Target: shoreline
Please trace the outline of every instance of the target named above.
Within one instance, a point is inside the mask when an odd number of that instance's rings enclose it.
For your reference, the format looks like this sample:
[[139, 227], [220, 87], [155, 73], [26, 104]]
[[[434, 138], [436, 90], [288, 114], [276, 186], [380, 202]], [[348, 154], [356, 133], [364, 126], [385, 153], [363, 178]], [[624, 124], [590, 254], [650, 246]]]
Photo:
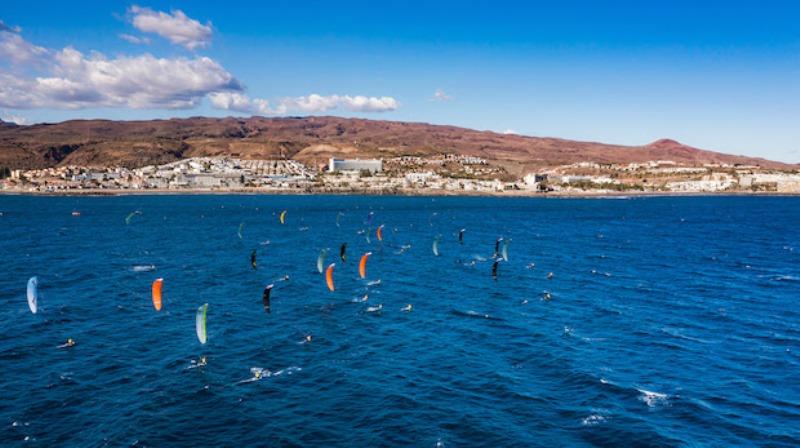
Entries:
[[726, 196], [736, 197], [740, 196], [757, 197], [798, 197], [800, 193], [778, 192], [756, 192], [736, 191], [714, 192], [644, 192], [640, 191], [622, 192], [554, 192], [544, 193], [525, 191], [504, 191], [500, 192], [470, 191], [412, 190], [386, 191], [301, 191], [279, 190], [272, 191], [237, 189], [224, 190], [214, 189], [194, 189], [178, 190], [172, 189], [120, 190], [94, 189], [92, 190], [74, 190], [45, 192], [39, 191], [0, 190], [0, 196], [27, 196], [70, 197], [157, 196], [208, 195], [253, 195], [276, 196], [377, 196], [412, 197], [481, 197], [514, 198], [571, 199], [615, 199], [637, 197], [689, 197]]

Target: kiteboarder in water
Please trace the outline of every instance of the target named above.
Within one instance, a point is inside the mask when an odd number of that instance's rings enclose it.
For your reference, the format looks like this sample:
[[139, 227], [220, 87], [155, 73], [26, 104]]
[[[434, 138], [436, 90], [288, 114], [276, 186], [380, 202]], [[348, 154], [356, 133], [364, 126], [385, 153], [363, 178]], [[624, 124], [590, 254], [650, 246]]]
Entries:
[[257, 252], [255, 249], [251, 251], [250, 258], [250, 263], [253, 270], [257, 269]]

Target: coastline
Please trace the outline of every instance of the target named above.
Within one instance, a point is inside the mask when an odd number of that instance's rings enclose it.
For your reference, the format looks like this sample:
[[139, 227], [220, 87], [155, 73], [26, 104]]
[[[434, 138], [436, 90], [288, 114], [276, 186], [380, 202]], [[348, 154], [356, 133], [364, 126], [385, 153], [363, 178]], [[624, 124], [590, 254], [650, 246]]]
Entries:
[[301, 191], [279, 190], [237, 189], [155, 189], [139, 190], [117, 189], [86, 189], [85, 190], [39, 191], [0, 190], [0, 196], [9, 196], [90, 197], [135, 196], [231, 195], [300, 196], [385, 196], [408, 197], [482, 197], [515, 198], [568, 199], [619, 199], [633, 197], [639, 198], [648, 197], [696, 197], [719, 196], [786, 197], [800, 197], [800, 193], [780, 192], [759, 192], [737, 191], [707, 192], [646, 192], [640, 191], [618, 192], [597, 192], [589, 191], [553, 192], [543, 193], [528, 191], [505, 191], [499, 192], [473, 191], [421, 190], [417, 189], [388, 191], [354, 190], [348, 191]]

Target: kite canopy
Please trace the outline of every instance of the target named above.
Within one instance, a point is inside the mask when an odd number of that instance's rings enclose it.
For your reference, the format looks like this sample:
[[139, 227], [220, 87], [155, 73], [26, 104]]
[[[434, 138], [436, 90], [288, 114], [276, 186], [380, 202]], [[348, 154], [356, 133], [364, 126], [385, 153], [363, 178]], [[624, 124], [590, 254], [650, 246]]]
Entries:
[[265, 312], [270, 313], [271, 310], [270, 305], [270, 299], [271, 291], [274, 285], [272, 284], [268, 284], [263, 291], [262, 300]]
[[376, 233], [376, 234], [378, 241], [382, 241], [383, 239], [383, 234], [382, 236], [384, 225], [381, 225], [377, 228]]
[[322, 249], [319, 254], [317, 259], [317, 263], [316, 264], [318, 272], [321, 274], [324, 272], [324, 262], [328, 252], [328, 249]]
[[439, 250], [439, 237], [435, 238], [432, 244], [432, 250], [434, 255], [438, 257], [440, 255]]
[[27, 299], [29, 307], [32, 313], [36, 315], [38, 308], [38, 280], [36, 276], [30, 278], [27, 284]]
[[285, 220], [287, 212], [287, 210], [284, 210], [280, 213], [279, 218], [281, 224], [285, 224]]
[[141, 212], [137, 210], [138, 211], [134, 211], [127, 215], [127, 216], [125, 219], [126, 226], [127, 225], [129, 225], [134, 216], [139, 215], [141, 215]]
[[327, 267], [325, 277], [326, 275], [326, 282], [327, 286], [330, 291], [334, 291], [335, 290], [333, 278], [333, 271], [336, 263], [332, 263]]
[[158, 278], [153, 282], [152, 287], [152, 300], [154, 308], [159, 312], [162, 308], [162, 294], [163, 278]]
[[496, 258], [499, 256], [500, 246], [500, 245], [503, 241], [503, 238], [501, 237], [496, 239], [494, 253], [493, 257]]
[[206, 325], [208, 304], [206, 303], [198, 308], [196, 315], [196, 332], [198, 339], [201, 344], [205, 344], [207, 340], [207, 336]]
[[373, 254], [370, 252], [366, 252], [361, 258], [359, 265], [359, 275], [363, 280], [366, 276], [366, 265], [368, 258]]

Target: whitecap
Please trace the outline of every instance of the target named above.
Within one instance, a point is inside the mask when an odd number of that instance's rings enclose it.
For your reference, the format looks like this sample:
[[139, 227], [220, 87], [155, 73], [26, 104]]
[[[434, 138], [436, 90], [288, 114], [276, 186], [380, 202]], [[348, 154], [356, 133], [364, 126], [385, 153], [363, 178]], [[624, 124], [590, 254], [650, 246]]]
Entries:
[[674, 329], [667, 327], [659, 329], [664, 333], [676, 338], [699, 343], [709, 343], [709, 341], [689, 336], [686, 335]]
[[777, 281], [790, 281], [795, 282], [800, 281], [800, 277], [798, 277], [790, 275], [777, 275], [772, 277], [772, 280]]
[[606, 421], [605, 417], [599, 414], [592, 414], [582, 420], [582, 425], [587, 426], [592, 426], [597, 425]]
[[271, 373], [271, 377], [272, 376], [279, 376], [284, 374], [289, 375], [302, 371], [302, 368], [295, 366], [291, 366], [284, 369], [277, 370], [276, 372]]
[[643, 389], [636, 389], [640, 394], [639, 399], [645, 403], [649, 407], [653, 408], [659, 405], [666, 404], [668, 403], [669, 396], [668, 394], [645, 390]]
[[133, 272], [148, 272], [156, 270], [156, 266], [152, 264], [148, 264], [150, 265], [134, 265], [129, 269]]

